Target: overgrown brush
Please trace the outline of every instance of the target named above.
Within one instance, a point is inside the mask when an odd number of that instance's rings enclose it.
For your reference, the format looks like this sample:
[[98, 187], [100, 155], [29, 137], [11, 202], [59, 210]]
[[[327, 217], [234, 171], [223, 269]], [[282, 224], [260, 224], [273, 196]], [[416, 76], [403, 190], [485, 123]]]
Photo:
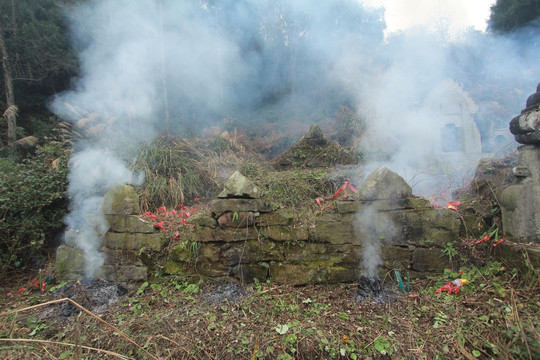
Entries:
[[34, 255], [43, 257], [45, 248], [52, 246], [58, 233], [63, 229], [63, 217], [67, 214], [68, 204], [65, 194], [67, 187], [68, 159], [70, 154], [57, 145], [50, 144], [39, 148], [35, 156], [30, 157], [19, 163], [4, 158], [0, 159], [0, 187], [2, 191], [0, 198], [0, 256], [2, 264], [0, 269], [0, 273], [23, 268], [27, 266]]
[[315, 198], [333, 193], [337, 188], [328, 177], [325, 169], [306, 169], [295, 171], [280, 172], [275, 170], [264, 160], [262, 155], [249, 150], [233, 136], [228, 138], [216, 137], [205, 141], [169, 138], [165, 137], [159, 138], [151, 143], [141, 145], [136, 158], [132, 161], [131, 169], [136, 172], [145, 172], [145, 183], [138, 188], [142, 211], [154, 211], [161, 206], [174, 208], [179, 204], [191, 203], [194, 198], [214, 198], [230, 175], [237, 170], [255, 182], [262, 189], [262, 196], [275, 207], [299, 207], [310, 204]]
[[326, 170], [321, 169], [314, 170], [304, 170], [280, 172], [273, 170], [269, 170], [262, 173], [254, 179], [260, 184], [262, 191], [262, 196], [266, 199], [275, 207], [292, 207], [296, 208], [305, 207], [310, 207], [310, 205], [315, 205], [314, 199], [331, 195], [337, 190], [336, 185], [328, 178]]

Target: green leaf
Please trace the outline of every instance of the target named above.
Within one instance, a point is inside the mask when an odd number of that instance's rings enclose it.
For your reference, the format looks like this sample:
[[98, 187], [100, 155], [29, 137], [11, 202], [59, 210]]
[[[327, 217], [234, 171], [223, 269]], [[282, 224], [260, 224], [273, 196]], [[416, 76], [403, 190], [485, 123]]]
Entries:
[[67, 350], [60, 354], [59, 358], [62, 359], [67, 359], [71, 357], [72, 353], [70, 350]]
[[285, 325], [277, 325], [275, 329], [278, 334], [282, 335], [288, 332], [289, 328], [287, 324], [283, 324]]
[[140, 296], [141, 295], [143, 294], [145, 290], [149, 285], [149, 283], [148, 282], [144, 282], [138, 289], [136, 293], [136, 294]]
[[481, 355], [481, 352], [477, 350], [473, 350], [472, 352], [473, 356], [478, 357], [482, 356]]

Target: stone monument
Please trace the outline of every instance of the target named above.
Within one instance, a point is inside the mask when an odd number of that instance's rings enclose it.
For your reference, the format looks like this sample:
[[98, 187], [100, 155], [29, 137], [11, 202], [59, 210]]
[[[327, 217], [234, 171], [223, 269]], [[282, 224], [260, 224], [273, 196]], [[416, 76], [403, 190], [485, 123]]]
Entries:
[[513, 170], [517, 180], [502, 192], [500, 200], [504, 233], [515, 241], [540, 243], [540, 84], [538, 84], [537, 91], [527, 99], [526, 108], [517, 116], [510, 121], [510, 130], [517, 142], [524, 145], [518, 147], [519, 158], [518, 165]]

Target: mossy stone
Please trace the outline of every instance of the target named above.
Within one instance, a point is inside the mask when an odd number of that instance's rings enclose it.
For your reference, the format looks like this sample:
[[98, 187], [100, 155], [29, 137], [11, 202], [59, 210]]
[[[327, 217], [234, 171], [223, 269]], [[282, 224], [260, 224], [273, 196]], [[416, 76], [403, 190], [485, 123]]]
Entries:
[[185, 244], [181, 243], [176, 245], [170, 250], [169, 256], [170, 255], [170, 260], [177, 262], [184, 262], [188, 261], [192, 259], [193, 255], [191, 251]]
[[109, 248], [114, 249], [137, 250], [144, 248], [153, 251], [160, 251], [168, 242], [168, 240], [164, 234], [160, 233], [149, 234], [139, 233], [119, 233], [109, 232], [105, 234], [104, 241], [104, 245]]
[[196, 225], [203, 227], [212, 228], [212, 229], [216, 227], [216, 220], [212, 217], [205, 213], [196, 213], [187, 219], [187, 223], [189, 224]]
[[141, 218], [139, 215], [135, 215], [108, 214], [110, 215], [104, 215], [109, 225], [109, 231], [117, 232], [138, 233], [155, 233], [159, 231], [155, 228], [153, 224]]
[[359, 245], [363, 242], [356, 236], [353, 225], [353, 221], [355, 220], [354, 214], [323, 214], [315, 219], [315, 223], [313, 227], [309, 229], [309, 234], [310, 238], [317, 242], [327, 242], [333, 244], [352, 244]]
[[283, 254], [284, 248], [282, 244], [277, 243], [264, 239], [259, 240], [250, 240], [245, 242], [233, 243], [228, 243], [221, 247], [220, 252], [220, 263], [231, 266], [239, 264], [256, 263], [260, 262], [279, 261], [283, 260]]
[[269, 272], [268, 267], [263, 264], [257, 263], [255, 264], [244, 264], [238, 265], [232, 268], [232, 272], [234, 277], [238, 279], [242, 283], [253, 283], [256, 279], [260, 282], [266, 281]]
[[412, 254], [411, 262], [412, 262], [411, 266], [413, 270], [422, 273], [442, 273], [447, 267], [448, 269], [451, 265], [448, 257], [442, 253], [440, 248], [428, 248], [416, 247]]
[[383, 265], [386, 270], [393, 270], [395, 265], [399, 269], [403, 271], [409, 269], [411, 265], [412, 252], [411, 247], [407, 246], [391, 246], [382, 244], [381, 247], [381, 257], [383, 261]]
[[359, 271], [356, 267], [352, 268], [336, 265], [332, 259], [325, 261], [316, 261], [303, 264], [270, 263], [270, 277], [277, 283], [283, 283], [295, 285], [316, 284], [320, 284], [346, 282], [352, 282], [358, 279], [359, 275]]
[[266, 226], [261, 229], [261, 233], [263, 237], [276, 241], [307, 241], [309, 238], [309, 233], [307, 227], [302, 225], [293, 226], [292, 224], [288, 226]]
[[261, 215], [255, 218], [255, 225], [263, 227], [265, 226], [280, 225], [292, 225], [296, 217], [296, 213], [291, 209], [280, 209], [274, 212], [261, 214]]
[[359, 189], [358, 194], [359, 199], [364, 200], [398, 199], [408, 198], [412, 196], [412, 189], [401, 176], [385, 167], [381, 167], [376, 170], [367, 177]]
[[134, 215], [140, 214], [139, 197], [135, 190], [132, 186], [121, 184], [122, 185], [117, 185], [110, 189], [104, 196], [102, 204], [103, 213], [107, 215], [111, 214]]
[[84, 274], [85, 262], [83, 252], [82, 250], [71, 246], [62, 245], [57, 248], [56, 255], [55, 271], [58, 278], [64, 280], [79, 280], [83, 278]]
[[163, 270], [165, 274], [170, 275], [180, 275], [185, 273], [185, 264], [186, 263], [177, 261], [169, 260], [165, 265]]

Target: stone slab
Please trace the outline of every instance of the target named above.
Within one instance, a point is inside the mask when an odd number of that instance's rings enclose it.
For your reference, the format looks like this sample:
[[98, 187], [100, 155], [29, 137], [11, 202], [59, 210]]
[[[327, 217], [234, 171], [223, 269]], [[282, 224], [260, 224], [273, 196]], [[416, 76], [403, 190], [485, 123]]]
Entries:
[[296, 218], [296, 214], [294, 210], [290, 209], [280, 209], [276, 211], [269, 213], [264, 213], [259, 216], [255, 218], [255, 225], [261, 227], [277, 225], [285, 226], [286, 225], [292, 225]]
[[[259, 239], [260, 235], [258, 230], [254, 227], [247, 228], [229, 228], [221, 229], [217, 228], [211, 231], [211, 235], [212, 237], [210, 241], [227, 242], [235, 242], [249, 240], [254, 240]], [[200, 238], [196, 237], [197, 241]]]
[[168, 242], [165, 235], [161, 233], [148, 234], [138, 233], [120, 233], [108, 232], [104, 238], [104, 246], [111, 249], [140, 250], [144, 248], [151, 251], [160, 251]]
[[105, 260], [104, 265], [129, 265], [144, 266], [139, 256], [139, 252], [135, 250], [114, 249], [106, 248], [102, 248], [105, 255]]
[[109, 224], [109, 231], [117, 232], [140, 233], [146, 233], [150, 234], [159, 232], [159, 230], [155, 228], [153, 224], [141, 218], [140, 216], [136, 215], [108, 214], [104, 216]]
[[148, 276], [147, 272], [147, 268], [145, 266], [125, 265], [127, 266], [107, 265], [102, 265], [98, 271], [99, 276], [107, 280], [118, 283], [129, 283], [147, 280]]
[[297, 264], [271, 263], [269, 272], [272, 280], [279, 284], [305, 285], [308, 284], [324, 284], [346, 282], [355, 282], [359, 277], [359, 272], [357, 268], [348, 268], [340, 266], [328, 266], [326, 263], [313, 262], [306, 264]]
[[107, 215], [112, 214], [135, 215], [140, 214], [140, 208], [138, 195], [133, 187], [128, 185], [116, 185], [107, 192], [103, 198], [102, 207], [103, 213]]
[[287, 262], [299, 264], [314, 261], [327, 261], [333, 264], [342, 265], [348, 267], [355, 267], [359, 265], [361, 261], [360, 254], [360, 247], [350, 244], [338, 245], [334, 245], [326, 243], [298, 242], [284, 247], [284, 257]]
[[290, 225], [288, 226], [268, 226], [260, 228], [260, 233], [262, 237], [276, 241], [288, 242], [303, 241], [307, 241], [309, 238], [309, 232], [306, 226], [302, 225]]
[[316, 242], [325, 242], [333, 244], [351, 244], [360, 245], [363, 241], [357, 237], [353, 226], [354, 214], [323, 214], [315, 219], [314, 226], [309, 229], [309, 238]]
[[432, 247], [434, 248], [428, 248], [416, 247], [412, 254], [411, 263], [411, 269], [417, 272], [424, 273], [443, 273], [445, 268], [446, 269], [451, 267], [451, 265], [448, 257], [442, 253], [440, 248]]
[[238, 279], [242, 283], [253, 283], [256, 279], [260, 282], [265, 282], [269, 274], [269, 270], [268, 265], [254, 264], [242, 264], [234, 267], [232, 269], [233, 276]]
[[84, 276], [85, 261], [84, 258], [83, 251], [77, 248], [64, 245], [62, 245], [57, 248], [56, 254], [55, 271], [58, 278], [64, 280], [68, 281], [73, 280], [81, 280]]
[[337, 211], [342, 214], [346, 213], [359, 212], [366, 208], [368, 208], [377, 211], [395, 211], [409, 209], [424, 209], [432, 207], [429, 200], [422, 198], [411, 197], [403, 199], [390, 199], [384, 200], [362, 201], [337, 201]]
[[259, 212], [263, 213], [266, 212], [270, 212], [272, 209], [267, 205], [265, 200], [261, 199], [215, 199], [210, 205], [210, 211], [214, 214], [218, 216], [225, 212]]
[[225, 184], [223, 191], [218, 195], [218, 198], [244, 198], [255, 199], [260, 198], [260, 191], [254, 183], [239, 172], [235, 171], [230, 177]]

